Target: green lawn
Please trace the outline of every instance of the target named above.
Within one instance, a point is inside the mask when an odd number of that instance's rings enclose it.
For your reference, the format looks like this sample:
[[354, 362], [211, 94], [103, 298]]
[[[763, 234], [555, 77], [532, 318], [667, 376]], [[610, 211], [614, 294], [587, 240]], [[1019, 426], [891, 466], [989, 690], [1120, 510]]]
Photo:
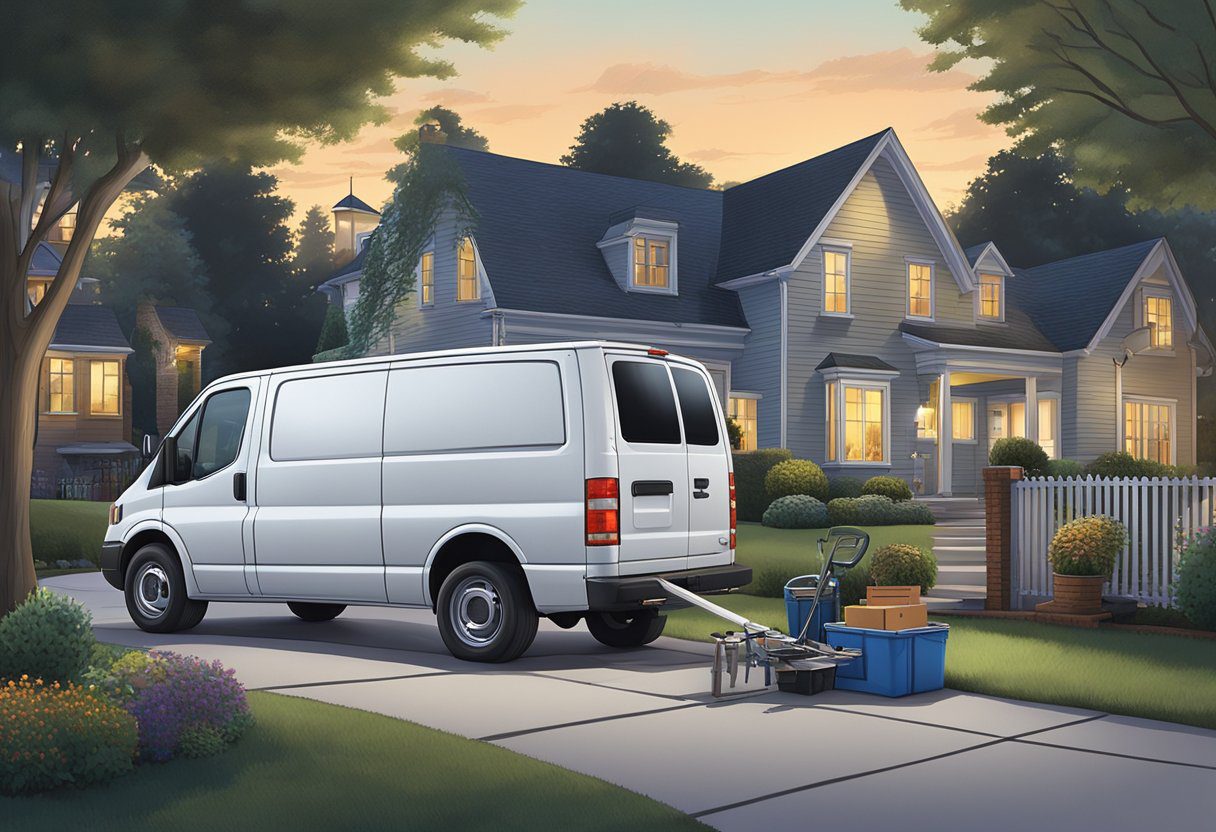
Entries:
[[59, 559], [73, 560], [86, 558], [97, 564], [108, 521], [108, 504], [103, 502], [58, 500], [31, 500], [31, 532], [34, 558], [49, 563]]
[[[960, 690], [1196, 725], [1216, 729], [1216, 642], [1191, 638], [1103, 629], [1083, 629], [1021, 621], [952, 617], [940, 618], [951, 626], [947, 649], [946, 686]], [[783, 600], [742, 595], [717, 596], [713, 600], [751, 619], [784, 631], [787, 627]], [[708, 633], [731, 627], [728, 623], [694, 608], [670, 614], [664, 635], [708, 642]]]
[[148, 829], [281, 830], [321, 829], [382, 830], [479, 830], [532, 829], [593, 830], [642, 829], [689, 830], [705, 828], [674, 809], [619, 787], [489, 745], [375, 714], [275, 694], [251, 693], [249, 698], [258, 723], [228, 751], [217, 757], [144, 766], [106, 786], [84, 791], [65, 790], [34, 797], [0, 799], [0, 827], [16, 829], [86, 829], [95, 832]]

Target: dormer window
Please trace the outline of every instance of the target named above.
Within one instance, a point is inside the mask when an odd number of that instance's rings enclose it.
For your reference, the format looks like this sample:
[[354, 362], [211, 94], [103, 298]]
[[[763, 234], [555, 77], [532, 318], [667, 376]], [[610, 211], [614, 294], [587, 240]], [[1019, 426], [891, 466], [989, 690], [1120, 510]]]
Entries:
[[1004, 284], [1004, 276], [1000, 274], [986, 273], [979, 273], [979, 315], [982, 319], [999, 321], [1004, 319], [1003, 306]]
[[476, 260], [472, 239], [464, 238], [460, 244], [458, 254], [458, 264], [457, 301], [471, 301], [480, 299], [479, 283], [477, 277]]
[[1169, 296], [1153, 294], [1145, 294], [1144, 299], [1144, 324], [1150, 327], [1150, 343], [1152, 348], [1168, 350], [1173, 348], [1174, 332], [1172, 309], [1172, 300]]
[[669, 289], [670, 255], [669, 243], [667, 239], [642, 236], [636, 236], [633, 241], [633, 281], [635, 286], [644, 288]]

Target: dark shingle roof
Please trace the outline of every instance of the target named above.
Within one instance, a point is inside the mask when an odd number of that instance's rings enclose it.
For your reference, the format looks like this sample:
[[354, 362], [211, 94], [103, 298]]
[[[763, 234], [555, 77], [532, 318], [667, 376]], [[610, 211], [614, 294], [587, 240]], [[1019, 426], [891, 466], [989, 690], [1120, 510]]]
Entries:
[[838, 353], [832, 352], [825, 357], [816, 368], [821, 371], [825, 369], [838, 368], [889, 371], [894, 372], [899, 372], [897, 368], [874, 356]]
[[351, 193], [333, 206], [333, 210], [340, 210], [344, 209], [364, 211], [379, 215], [379, 212], [358, 197]]
[[87, 304], [70, 304], [65, 307], [56, 327], [52, 345], [85, 347], [130, 348], [130, 344], [124, 336], [114, 312], [109, 307]]
[[1060, 352], [1086, 348], [1104, 322], [1140, 266], [1160, 239], [1153, 239], [1123, 247], [1075, 257], [1027, 269], [1014, 269], [1015, 277], [1008, 281], [1007, 293], [1010, 309], [1019, 308]]
[[365, 259], [370, 247], [370, 243], [362, 247], [354, 259], [348, 263], [340, 267], [327, 278], [325, 282], [341, 277], [362, 271]]
[[722, 245], [717, 274], [717, 282], [759, 273], [790, 264], [878, 143], [889, 131], [885, 130], [809, 160], [731, 188], [724, 192]]
[[45, 241], [39, 243], [32, 257], [28, 274], [43, 276], [56, 274], [62, 261], [62, 255], [51, 245]]
[[1053, 352], [1057, 351], [1055, 345], [1039, 331], [1024, 312], [1007, 304], [1005, 323], [986, 323], [971, 327], [901, 322], [900, 327], [902, 332], [939, 344]]
[[191, 308], [156, 306], [155, 310], [160, 323], [170, 335], [181, 341], [211, 343], [210, 337], [196, 311]]
[[[717, 263], [723, 193], [606, 175], [444, 145], [427, 145], [423, 150], [445, 153], [461, 168], [469, 200], [478, 214], [474, 236], [499, 307], [553, 313], [746, 327], [736, 293], [713, 286]], [[614, 278], [596, 244], [602, 239], [614, 216], [630, 209], [646, 216], [661, 215], [679, 223], [678, 296], [624, 292]]]
[[991, 244], [990, 241], [986, 241], [964, 249], [964, 254], [969, 264], [974, 267], [977, 261], [987, 247]]

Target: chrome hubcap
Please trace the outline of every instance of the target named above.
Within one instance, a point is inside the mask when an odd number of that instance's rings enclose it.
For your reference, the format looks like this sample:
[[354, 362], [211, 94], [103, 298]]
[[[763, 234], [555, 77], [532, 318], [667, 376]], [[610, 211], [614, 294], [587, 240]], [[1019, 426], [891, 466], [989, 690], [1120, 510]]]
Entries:
[[170, 600], [170, 584], [166, 573], [163, 568], [156, 564], [148, 564], [142, 567], [135, 580], [135, 598], [137, 607], [144, 616], [154, 619], [164, 615], [169, 606]]
[[472, 576], [461, 581], [452, 595], [449, 607], [449, 615], [454, 630], [461, 641], [472, 647], [484, 647], [496, 638], [503, 626], [503, 608], [497, 588], [488, 579], [478, 576]]

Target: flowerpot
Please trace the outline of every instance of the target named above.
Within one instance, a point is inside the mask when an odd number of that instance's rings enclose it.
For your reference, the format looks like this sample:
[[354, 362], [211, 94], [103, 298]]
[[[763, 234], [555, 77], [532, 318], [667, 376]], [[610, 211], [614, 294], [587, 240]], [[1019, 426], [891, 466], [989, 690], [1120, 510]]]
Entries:
[[1085, 615], [1102, 613], [1102, 591], [1104, 583], [1108, 580], [1106, 576], [1081, 576], [1053, 573], [1053, 610], [1059, 613]]

